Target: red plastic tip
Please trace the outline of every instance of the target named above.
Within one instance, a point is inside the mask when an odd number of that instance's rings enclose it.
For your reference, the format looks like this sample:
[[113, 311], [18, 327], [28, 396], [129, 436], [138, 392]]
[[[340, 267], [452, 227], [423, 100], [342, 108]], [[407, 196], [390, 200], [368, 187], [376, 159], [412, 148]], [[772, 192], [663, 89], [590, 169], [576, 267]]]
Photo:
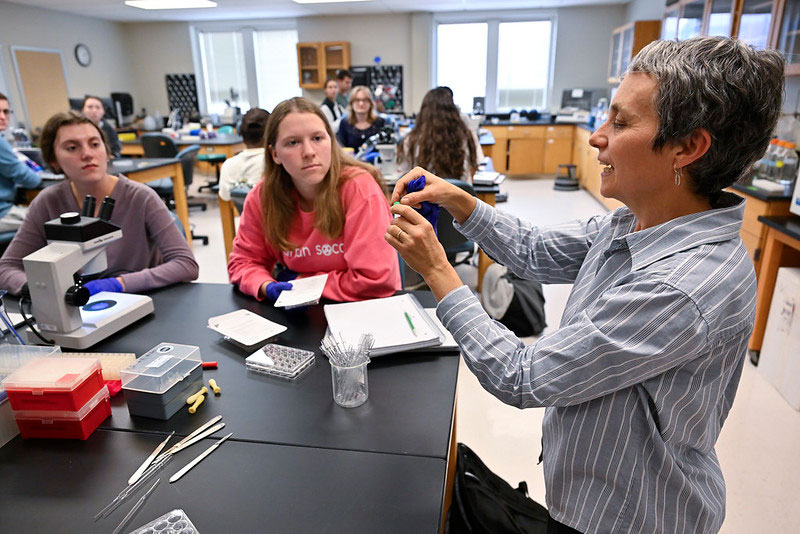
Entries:
[[217, 367], [217, 361], [211, 361], [207, 362], [202, 362], [202, 369], [216, 369]]

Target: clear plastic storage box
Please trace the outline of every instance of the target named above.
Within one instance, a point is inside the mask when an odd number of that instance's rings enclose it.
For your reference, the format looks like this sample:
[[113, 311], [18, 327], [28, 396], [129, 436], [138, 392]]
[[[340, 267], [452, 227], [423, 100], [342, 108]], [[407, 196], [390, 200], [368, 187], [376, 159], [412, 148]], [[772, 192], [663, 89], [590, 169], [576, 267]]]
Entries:
[[136, 363], [120, 371], [121, 380], [123, 389], [156, 394], [162, 394], [172, 387], [186, 378], [197, 367], [202, 364], [199, 347], [172, 343], [161, 343], [137, 359]]
[[186, 397], [194, 393], [202, 387], [202, 365], [199, 347], [172, 343], [161, 343], [140, 357], [136, 363], [120, 371], [121, 381], [129, 411], [133, 415], [166, 420], [176, 413], [181, 407], [186, 405]]
[[21, 366], [38, 357], [47, 357], [62, 354], [59, 346], [41, 346], [4, 344], [0, 346], [0, 404], [7, 398], [2, 381]]
[[16, 411], [22, 410], [55, 411], [78, 411], [104, 387], [100, 363], [98, 359], [60, 357], [56, 358], [36, 358], [19, 368], [2, 381], [12, 407]]

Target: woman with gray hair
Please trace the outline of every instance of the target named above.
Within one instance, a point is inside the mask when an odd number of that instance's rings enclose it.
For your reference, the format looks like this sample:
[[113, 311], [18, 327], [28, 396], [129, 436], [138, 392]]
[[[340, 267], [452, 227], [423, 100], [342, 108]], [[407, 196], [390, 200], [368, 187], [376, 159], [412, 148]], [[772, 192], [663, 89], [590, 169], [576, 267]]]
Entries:
[[[505, 403], [522, 408], [545, 406], [542, 447], [551, 532], [717, 532], [725, 516], [725, 485], [714, 447], [735, 395], [755, 317], [756, 281], [753, 266], [739, 236], [745, 200], [725, 191], [764, 152], [780, 111], [784, 74], [784, 59], [774, 50], [756, 50], [734, 39], [703, 37], [679, 42], [652, 42], [634, 58], [613, 100], [608, 120], [589, 138], [603, 164], [601, 193], [626, 204], [612, 213], [551, 228], [538, 228], [498, 211], [422, 169], [414, 169], [397, 183], [392, 199], [395, 217], [384, 238], [423, 276], [438, 300], [437, 315], [458, 341], [466, 363], [486, 389]], [[411, 208], [426, 200], [450, 210], [460, 231], [517, 275], [544, 283], [574, 283], [560, 326], [527, 346], [487, 314], [450, 265], [429, 223]], [[408, 181], [425, 175], [426, 187], [417, 193], [406, 193]]]

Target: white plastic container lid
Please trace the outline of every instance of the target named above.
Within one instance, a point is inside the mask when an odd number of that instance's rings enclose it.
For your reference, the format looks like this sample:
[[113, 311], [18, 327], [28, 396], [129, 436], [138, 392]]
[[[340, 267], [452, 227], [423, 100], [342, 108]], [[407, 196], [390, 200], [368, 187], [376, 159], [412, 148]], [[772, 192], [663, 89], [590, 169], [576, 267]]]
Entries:
[[123, 389], [133, 390], [143, 392], [161, 394], [190, 374], [198, 366], [202, 364], [199, 347], [164, 342], [144, 354], [133, 364], [120, 371], [120, 375]]
[[94, 397], [93, 397], [82, 407], [77, 411], [51, 411], [25, 410], [13, 411], [14, 418], [17, 420], [23, 419], [28, 420], [32, 419], [48, 421], [49, 420], [60, 420], [81, 421], [101, 402], [111, 397], [107, 387], [103, 386]]
[[98, 359], [60, 357], [56, 358], [37, 358], [24, 365], [3, 380], [3, 385], [7, 391], [46, 390], [55, 390], [62, 393], [72, 391], [94, 373], [101, 370], [101, 365]]

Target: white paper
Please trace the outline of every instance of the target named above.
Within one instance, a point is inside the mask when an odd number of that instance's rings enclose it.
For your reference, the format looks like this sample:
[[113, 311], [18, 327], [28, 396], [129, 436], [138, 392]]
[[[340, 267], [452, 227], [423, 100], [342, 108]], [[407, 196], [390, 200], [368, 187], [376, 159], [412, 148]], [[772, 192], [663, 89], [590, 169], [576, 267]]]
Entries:
[[444, 336], [444, 340], [439, 348], [458, 348], [458, 345], [452, 334], [448, 331], [440, 321], [436, 315], [436, 308], [425, 308], [425, 312], [429, 315], [431, 319], [441, 331]]
[[374, 356], [418, 348], [439, 345], [444, 334], [430, 321], [428, 316], [411, 295], [405, 294], [380, 299], [325, 305], [324, 309], [330, 333], [348, 343], [356, 345], [362, 334], [371, 333], [376, 340], [370, 355]]
[[276, 307], [285, 307], [289, 308], [318, 303], [321, 297], [328, 277], [327, 273], [310, 277], [291, 280], [292, 285], [292, 289], [282, 291], [279, 296], [274, 305]]
[[287, 330], [285, 326], [278, 324], [247, 310], [242, 309], [226, 314], [209, 318], [207, 327], [218, 332], [245, 346], [251, 346], [277, 335]]

